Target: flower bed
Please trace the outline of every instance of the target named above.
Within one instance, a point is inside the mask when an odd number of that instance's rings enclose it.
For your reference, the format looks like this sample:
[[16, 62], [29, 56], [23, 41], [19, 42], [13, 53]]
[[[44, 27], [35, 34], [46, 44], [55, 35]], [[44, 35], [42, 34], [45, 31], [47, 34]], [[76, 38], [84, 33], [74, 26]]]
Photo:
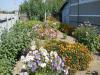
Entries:
[[48, 54], [47, 50], [42, 47], [38, 50], [35, 50], [35, 48], [31, 48], [32, 51], [28, 51], [30, 52], [24, 57], [23, 55], [21, 58], [22, 61], [26, 67], [26, 68], [28, 71], [30, 75], [34, 75], [32, 74], [36, 75], [40, 75], [38, 74], [45, 75], [50, 75], [55, 74], [53, 75], [58, 75], [63, 73], [65, 75], [69, 74], [68, 73], [68, 68], [65, 66], [64, 61], [57, 53], [56, 51], [52, 51], [49, 53]]
[[65, 58], [66, 62], [67, 65], [74, 69], [79, 70], [86, 70], [88, 67], [91, 60], [91, 54], [88, 49], [87, 47], [82, 44], [78, 43], [73, 44], [69, 44], [65, 42], [53, 40], [51, 40], [45, 44], [45, 48], [50, 51], [53, 50], [59, 52], [57, 53], [61, 55], [60, 56]]
[[33, 27], [34, 32], [36, 33], [36, 37], [40, 39], [48, 39], [46, 38], [52, 39], [57, 37], [57, 30], [54, 29], [48, 26], [44, 25], [37, 25]]

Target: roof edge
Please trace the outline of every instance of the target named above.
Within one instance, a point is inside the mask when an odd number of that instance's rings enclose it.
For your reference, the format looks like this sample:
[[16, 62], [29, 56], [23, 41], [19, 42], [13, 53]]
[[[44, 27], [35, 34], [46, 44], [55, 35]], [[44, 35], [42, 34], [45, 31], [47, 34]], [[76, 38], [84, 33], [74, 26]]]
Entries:
[[60, 9], [61, 12], [69, 2], [69, 0], [67, 0]]

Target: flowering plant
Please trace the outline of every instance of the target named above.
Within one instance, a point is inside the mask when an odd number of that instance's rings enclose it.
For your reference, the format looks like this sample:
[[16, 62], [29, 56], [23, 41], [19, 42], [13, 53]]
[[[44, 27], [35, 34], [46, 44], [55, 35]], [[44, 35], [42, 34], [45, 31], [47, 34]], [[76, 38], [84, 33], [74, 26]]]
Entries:
[[88, 47], [90, 51], [95, 52], [96, 50], [96, 46], [97, 48], [96, 44], [97, 46], [98, 41], [96, 37], [97, 37], [97, 28], [93, 26], [90, 22], [85, 22], [82, 24], [77, 28], [75, 30], [73, 34], [73, 35], [78, 41], [79, 42], [85, 44], [83, 45], [87, 45], [87, 47]]
[[30, 69], [31, 73], [35, 73], [35, 75], [36, 75], [37, 72], [43, 74], [49, 75], [50, 73], [52, 75], [52, 73], [56, 73], [54, 74], [57, 75], [63, 73], [65, 75], [69, 74], [68, 73], [68, 69], [69, 68], [65, 67], [64, 60], [62, 59], [61, 58], [57, 53], [56, 51], [52, 51], [49, 53], [48, 54], [47, 50], [42, 47], [38, 50], [29, 51], [29, 53], [25, 56], [27, 57], [23, 57], [22, 62], [23, 60], [23, 64], [24, 62], [27, 67], [29, 71]]
[[52, 38], [50, 39], [55, 38], [57, 37], [57, 31], [52, 28], [48, 26], [42, 25], [37, 25], [33, 27], [34, 32], [38, 35], [38, 38], [43, 39], [48, 38]]
[[91, 54], [88, 49], [87, 47], [82, 44], [79, 43], [71, 44], [61, 41], [51, 40], [50, 41], [46, 43], [45, 48], [49, 51], [54, 50], [52, 51], [57, 51], [61, 57], [64, 57], [65, 59], [66, 64], [72, 68], [72, 69], [79, 70], [83, 70], [87, 69], [91, 60]]

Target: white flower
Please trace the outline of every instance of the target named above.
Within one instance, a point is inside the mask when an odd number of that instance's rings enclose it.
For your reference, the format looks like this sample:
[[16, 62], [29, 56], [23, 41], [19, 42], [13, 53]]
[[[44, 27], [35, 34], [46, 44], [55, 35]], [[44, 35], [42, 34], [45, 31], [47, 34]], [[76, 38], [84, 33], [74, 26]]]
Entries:
[[64, 70], [64, 74], [67, 75], [68, 75], [68, 70]]
[[31, 43], [31, 45], [35, 45], [35, 41], [33, 40]]
[[26, 72], [22, 72], [18, 75], [28, 75], [28, 73]]
[[49, 55], [47, 51], [47, 50], [42, 47], [39, 49], [39, 50], [42, 55], [45, 56]]
[[51, 58], [53, 55], [53, 51], [51, 51], [50, 54]]
[[53, 24], [55, 25], [59, 22], [55, 22]]
[[46, 67], [46, 63], [41, 63], [38, 65], [42, 67], [42, 68]]
[[22, 54], [21, 59], [22, 63], [25, 59], [25, 58]]
[[52, 60], [54, 59], [50, 59], [50, 62], [54, 61]]
[[39, 52], [40, 51], [37, 50], [33, 51], [33, 55], [37, 54]]
[[30, 50], [28, 54], [32, 54], [32, 50], [31, 52]]
[[56, 51], [51, 51], [50, 53], [50, 57], [52, 57], [56, 58], [58, 55]]
[[22, 69], [26, 69], [26, 65], [24, 63], [22, 66]]
[[69, 67], [63, 70], [65, 75], [69, 75], [68, 74]]
[[57, 70], [59, 70], [60, 72], [61, 68], [60, 66], [59, 66], [57, 66]]
[[36, 45], [32, 45], [31, 48], [31, 50], [35, 50], [36, 49]]
[[56, 51], [54, 51], [54, 56], [57, 57], [58, 55]]
[[45, 62], [48, 63], [49, 61], [49, 59], [46, 55], [45, 57]]
[[28, 54], [27, 55], [25, 61], [27, 62], [33, 60], [34, 60], [34, 56], [32, 56]]
[[21, 60], [24, 64], [25, 63], [31, 60], [34, 60], [34, 56], [30, 56], [28, 53], [26, 57], [22, 56], [21, 55]]

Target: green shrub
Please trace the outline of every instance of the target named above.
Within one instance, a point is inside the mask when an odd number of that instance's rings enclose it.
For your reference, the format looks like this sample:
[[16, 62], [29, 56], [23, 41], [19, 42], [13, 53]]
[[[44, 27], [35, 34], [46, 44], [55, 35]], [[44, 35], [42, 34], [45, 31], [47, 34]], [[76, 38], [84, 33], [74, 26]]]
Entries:
[[14, 68], [10, 66], [13, 66], [12, 62], [10, 62], [14, 60], [9, 60], [5, 58], [2, 59], [0, 59], [0, 75], [12, 75], [12, 70]]
[[85, 23], [83, 24], [79, 27], [76, 29], [75, 30], [74, 35], [79, 42], [82, 43], [83, 43], [88, 46], [89, 50], [91, 51], [95, 51], [96, 49], [97, 40], [96, 36], [97, 38], [96, 28], [90, 25], [90, 23]]
[[98, 52], [100, 52], [100, 34], [98, 37], [97, 35], [97, 40], [96, 47]]
[[14, 66], [16, 60], [20, 57], [21, 53], [24, 48], [28, 47], [33, 37], [33, 35], [34, 33], [31, 34], [32, 30], [33, 29], [24, 25], [26, 24], [22, 23], [18, 22], [20, 23], [15, 24], [10, 30], [9, 32], [5, 31], [4, 30], [1, 36], [1, 40], [0, 51], [0, 67], [1, 65], [0, 70], [0, 75], [12, 75], [12, 70]]
[[56, 20], [58, 19], [52, 16], [48, 16], [47, 19], [47, 21], [48, 25], [52, 27], [52, 28], [59, 29], [59, 28], [61, 24], [59, 20]]
[[44, 47], [50, 52], [52, 50], [57, 51], [58, 52], [61, 57], [62, 55], [62, 58], [64, 58], [67, 65], [71, 67], [72, 69], [79, 70], [86, 70], [88, 67], [92, 57], [91, 58], [91, 53], [89, 51], [87, 47], [82, 44], [79, 43], [71, 44], [65, 42], [53, 40], [50, 40], [50, 41], [46, 43]]

